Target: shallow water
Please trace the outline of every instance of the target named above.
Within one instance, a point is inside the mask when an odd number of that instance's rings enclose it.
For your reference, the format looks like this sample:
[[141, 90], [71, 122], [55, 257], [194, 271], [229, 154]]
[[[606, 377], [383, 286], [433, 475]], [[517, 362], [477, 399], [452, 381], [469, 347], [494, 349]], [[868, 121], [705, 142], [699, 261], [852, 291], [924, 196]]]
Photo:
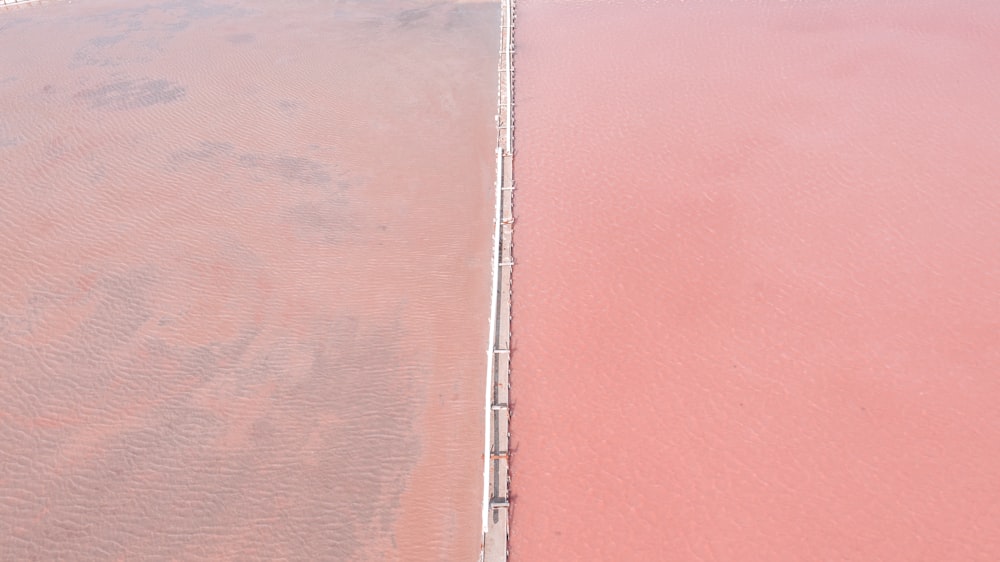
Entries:
[[1000, 408], [1000, 159], [1000, 5], [992, 2], [667, 2], [656, 4], [519, 1], [517, 25], [517, 224], [515, 248], [511, 560], [957, 560], [1000, 560]]
[[0, 557], [14, 559], [476, 559], [480, 543], [482, 379], [488, 313], [499, 14], [495, 4], [396, 2], [250, 2], [90, 0], [31, 4], [0, 12], [0, 437]]

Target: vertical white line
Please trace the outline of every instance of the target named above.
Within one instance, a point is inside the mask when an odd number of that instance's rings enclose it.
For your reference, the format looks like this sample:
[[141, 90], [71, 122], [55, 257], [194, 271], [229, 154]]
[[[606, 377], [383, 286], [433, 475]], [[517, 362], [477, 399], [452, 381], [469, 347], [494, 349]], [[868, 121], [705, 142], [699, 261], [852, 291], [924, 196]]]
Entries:
[[492, 411], [492, 398], [494, 383], [495, 357], [494, 347], [496, 339], [498, 301], [499, 291], [499, 264], [500, 258], [502, 205], [503, 159], [502, 150], [497, 146], [497, 174], [495, 196], [495, 210], [492, 261], [492, 291], [489, 327], [489, 337], [487, 349], [487, 366], [484, 411], [485, 429], [483, 469], [483, 533], [487, 533], [488, 527], [490, 495], [489, 488], [490, 480], [489, 473], [491, 458], [492, 441], [491, 437], [492, 427], [491, 419]]
[[[498, 116], [503, 118], [498, 124], [506, 129], [506, 139], [502, 147], [499, 138], [496, 150], [496, 173], [494, 226], [492, 260], [492, 287], [489, 326], [489, 339], [487, 349], [487, 365], [484, 412], [483, 492], [482, 525], [484, 537], [484, 549], [486, 534], [489, 529], [490, 501], [490, 474], [492, 446], [492, 410], [496, 356], [495, 348], [500, 297], [500, 276], [499, 265], [501, 261], [503, 198], [504, 171], [503, 167], [505, 154], [510, 154], [512, 146], [511, 123], [511, 56], [510, 52], [512, 19], [511, 14], [511, 0], [501, 0], [503, 8], [501, 14], [501, 62], [506, 66], [501, 68], [499, 73], [498, 102]], [[506, 100], [506, 112], [502, 109]]]
[[507, 155], [512, 155], [512, 125], [513, 121], [512, 114], [513, 109], [512, 86], [512, 30], [513, 26], [512, 5], [513, 0], [506, 0], [505, 4], [506, 10], [506, 37], [504, 43], [504, 48], [506, 56], [506, 102], [507, 106], [506, 119], [506, 151]]

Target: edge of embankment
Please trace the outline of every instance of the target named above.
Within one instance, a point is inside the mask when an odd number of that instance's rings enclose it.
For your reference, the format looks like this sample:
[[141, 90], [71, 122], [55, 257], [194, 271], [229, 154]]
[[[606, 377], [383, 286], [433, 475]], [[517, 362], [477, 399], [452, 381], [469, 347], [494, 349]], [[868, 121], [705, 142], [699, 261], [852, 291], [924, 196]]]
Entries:
[[485, 433], [483, 457], [483, 535], [480, 562], [502, 562], [507, 560], [508, 550], [510, 497], [509, 492], [510, 345], [511, 337], [511, 289], [513, 262], [512, 246], [514, 181], [513, 176], [513, 54], [514, 0], [500, 0], [501, 20], [501, 38], [498, 69], [498, 91], [495, 208], [492, 262], [492, 294], [485, 392]]

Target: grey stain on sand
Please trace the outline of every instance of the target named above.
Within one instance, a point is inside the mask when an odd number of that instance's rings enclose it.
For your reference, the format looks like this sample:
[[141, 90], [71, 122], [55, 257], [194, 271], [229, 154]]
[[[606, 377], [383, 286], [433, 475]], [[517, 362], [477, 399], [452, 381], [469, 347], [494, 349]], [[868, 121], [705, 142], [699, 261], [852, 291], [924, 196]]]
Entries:
[[88, 41], [87, 44], [96, 47], [105, 47], [117, 44], [125, 39], [126, 35], [125, 32], [113, 35], [103, 36], [96, 37]]
[[329, 185], [332, 178], [323, 165], [315, 161], [306, 158], [296, 157], [280, 156], [274, 159], [274, 163], [278, 172], [284, 180], [298, 183], [306, 185]]
[[68, 66], [73, 69], [84, 66], [115, 67], [130, 64], [151, 63], [163, 54], [169, 43], [194, 23], [205, 22], [225, 18], [230, 22], [251, 12], [237, 7], [193, 0], [180, 0], [171, 2], [110, 10], [82, 17], [84, 22], [102, 24], [105, 33], [86, 42], [76, 50]]
[[225, 37], [227, 41], [232, 44], [244, 44], [253, 43], [255, 40], [255, 35], [248, 33], [244, 33], [240, 34], [232, 34]]
[[413, 24], [428, 17], [433, 9], [435, 9], [434, 5], [433, 6], [425, 7], [407, 9], [396, 15], [396, 21], [403, 26], [408, 26]]
[[280, 112], [287, 117], [292, 118], [300, 111], [300, 105], [298, 102], [291, 100], [283, 99], [277, 101], [275, 105]]
[[[13, 131], [11, 129], [7, 124], [0, 120], [0, 148], [7, 148], [17, 146], [23, 139]], [[2, 84], [1, 80], [0, 84]]]
[[137, 54], [134, 49], [127, 49], [123, 52], [112, 49], [126, 40], [128, 36], [128, 31], [114, 34], [94, 37], [76, 50], [71, 60], [70, 68], [77, 68], [83, 66], [97, 66], [101, 67], [118, 66], [136, 58]]
[[175, 102], [183, 99], [186, 94], [186, 89], [177, 83], [162, 79], [149, 79], [129, 80], [125, 79], [107, 83], [98, 87], [82, 91], [75, 96], [87, 102], [92, 109], [128, 110]]
[[230, 143], [224, 142], [202, 141], [197, 148], [185, 149], [173, 152], [170, 156], [171, 163], [180, 163], [193, 160], [203, 162], [208, 162], [232, 153], [235, 147]]
[[445, 29], [451, 30], [467, 28], [479, 26], [500, 26], [499, 12], [495, 10], [488, 4], [470, 3], [454, 4], [449, 7], [444, 24]]
[[288, 155], [272, 155], [253, 153], [243, 153], [238, 158], [239, 167], [247, 170], [255, 181], [268, 181], [275, 178], [280, 179], [282, 183], [304, 186], [330, 186], [333, 180], [333, 176], [324, 163], [308, 158]]
[[323, 244], [340, 243], [348, 232], [356, 232], [359, 227], [359, 218], [350, 204], [348, 193], [357, 183], [334, 169], [327, 162], [293, 154], [273, 154], [239, 151], [231, 142], [203, 141], [197, 145], [171, 153], [165, 165], [172, 174], [199, 174], [208, 169], [232, 171], [234, 177], [245, 183], [271, 185], [272, 200], [280, 205], [279, 214], [301, 239]]
[[202, 141], [195, 147], [174, 151], [169, 158], [172, 171], [176, 171], [177, 167], [194, 161], [201, 162], [210, 162], [224, 167], [234, 165], [248, 173], [255, 182], [272, 182], [276, 180], [283, 184], [294, 184], [304, 186], [328, 186], [332, 184], [333, 176], [325, 163], [305, 157], [285, 154], [267, 154], [247, 152], [239, 153], [233, 143], [218, 141]]

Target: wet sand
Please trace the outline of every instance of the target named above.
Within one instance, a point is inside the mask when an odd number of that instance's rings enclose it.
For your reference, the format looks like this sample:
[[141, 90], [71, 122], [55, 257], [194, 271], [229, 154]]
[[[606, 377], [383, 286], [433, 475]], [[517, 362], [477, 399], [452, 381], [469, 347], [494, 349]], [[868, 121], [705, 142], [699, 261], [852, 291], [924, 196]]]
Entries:
[[768, 560], [1000, 560], [1000, 218], [1000, 5], [990, 2], [671, 2], [656, 4], [520, 1], [517, 20], [517, 229], [515, 239], [511, 560]]
[[144, 559], [475, 560], [481, 541], [482, 399], [489, 300], [499, 14], [496, 4], [401, 2], [164, 2], [90, 0], [42, 3], [0, 13], [0, 265], [0, 553], [12, 559]]

